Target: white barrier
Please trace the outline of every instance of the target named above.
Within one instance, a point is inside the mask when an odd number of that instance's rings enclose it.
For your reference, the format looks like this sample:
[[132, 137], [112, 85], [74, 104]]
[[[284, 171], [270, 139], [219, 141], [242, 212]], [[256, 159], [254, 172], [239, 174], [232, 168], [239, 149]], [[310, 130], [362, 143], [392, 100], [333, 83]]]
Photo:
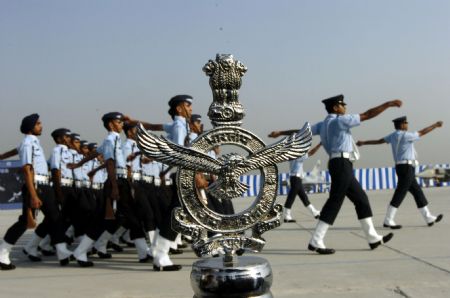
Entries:
[[[354, 171], [356, 179], [358, 180], [364, 190], [376, 190], [395, 189], [397, 184], [397, 178], [395, 170], [395, 167], [387, 167], [385, 168], [371, 168], [355, 169]], [[240, 181], [250, 186], [244, 196], [255, 196], [258, 194], [261, 184], [261, 179], [260, 175], [246, 175], [240, 177]], [[281, 182], [289, 180], [289, 173], [280, 173], [279, 178], [278, 195], [286, 195], [289, 190], [288, 184]], [[423, 187], [432, 187], [436, 186], [434, 180], [431, 180], [427, 183], [425, 179], [417, 178], [418, 183]], [[327, 192], [329, 189], [329, 185], [317, 185], [311, 190], [314, 192]], [[325, 181], [329, 184], [331, 181], [328, 171], [321, 171], [321, 176], [325, 178]], [[438, 164], [436, 165], [427, 165], [430, 167], [450, 168], [450, 164]], [[428, 166], [426, 165], [421, 165], [415, 169], [417, 174], [421, 172]], [[449, 186], [450, 182], [444, 182], [439, 186]]]

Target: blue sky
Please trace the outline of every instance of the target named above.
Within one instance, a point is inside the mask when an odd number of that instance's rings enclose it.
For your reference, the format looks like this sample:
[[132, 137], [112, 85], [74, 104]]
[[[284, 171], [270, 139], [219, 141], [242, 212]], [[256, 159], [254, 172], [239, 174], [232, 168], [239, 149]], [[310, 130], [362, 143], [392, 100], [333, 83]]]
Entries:
[[[274, 141], [265, 137], [270, 130], [300, 127], [306, 121], [313, 123], [326, 117], [320, 99], [341, 93], [345, 94], [349, 113], [360, 113], [389, 99], [400, 98], [405, 102], [403, 109], [392, 110], [352, 131], [356, 139], [381, 138], [392, 131], [391, 119], [401, 115], [409, 115], [410, 129], [420, 129], [438, 120], [444, 120], [444, 127], [427, 136], [416, 145], [423, 163], [449, 162], [446, 152], [449, 144], [447, 121], [450, 104], [450, 1], [355, 1], [255, 1], [122, 1], [0, 0], [0, 99], [1, 105], [0, 152], [16, 146], [21, 138], [18, 128], [22, 117], [37, 111], [42, 117], [45, 131], [41, 141], [49, 154], [52, 143], [48, 133], [58, 127], [68, 127], [90, 141], [100, 142], [105, 134], [100, 121], [102, 113], [118, 110], [137, 118], [156, 123], [169, 122], [167, 100], [177, 93], [189, 93], [195, 97], [194, 111], [203, 115], [208, 129], [206, 114], [212, 98], [207, 78], [201, 70], [204, 64], [218, 53], [231, 53], [250, 69], [243, 78], [240, 99], [246, 110], [243, 127], [262, 137], [269, 143]], [[392, 165], [390, 149], [386, 146], [362, 148], [362, 158], [357, 167]], [[322, 150], [318, 158], [326, 159]]]

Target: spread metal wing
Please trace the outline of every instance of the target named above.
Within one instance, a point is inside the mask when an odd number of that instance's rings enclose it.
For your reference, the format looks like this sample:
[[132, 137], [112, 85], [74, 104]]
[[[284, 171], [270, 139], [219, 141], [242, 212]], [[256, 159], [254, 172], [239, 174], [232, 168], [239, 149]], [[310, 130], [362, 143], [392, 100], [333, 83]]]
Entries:
[[306, 123], [300, 131], [289, 136], [274, 144], [264, 148], [250, 155], [235, 172], [236, 174], [241, 175], [254, 169], [260, 168], [301, 157], [307, 153], [312, 143], [312, 136], [310, 124]]
[[150, 133], [145, 130], [142, 125], [138, 125], [137, 142], [139, 148], [143, 154], [160, 162], [171, 166], [180, 167], [195, 171], [201, 171], [215, 174], [219, 174], [222, 164], [217, 160], [204, 153], [193, 149], [180, 146], [162, 137], [157, 136]]

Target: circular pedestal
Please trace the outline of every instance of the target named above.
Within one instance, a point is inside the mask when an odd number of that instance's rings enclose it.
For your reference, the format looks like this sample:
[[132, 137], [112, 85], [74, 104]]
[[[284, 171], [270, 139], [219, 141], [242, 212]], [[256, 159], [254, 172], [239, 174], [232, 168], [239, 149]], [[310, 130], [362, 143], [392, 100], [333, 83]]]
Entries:
[[195, 294], [194, 298], [238, 297], [243, 298], [257, 297], [260, 298], [271, 298], [270, 289], [273, 277], [271, 267], [267, 260], [258, 257], [246, 256], [241, 257], [236, 257], [233, 265], [224, 265], [222, 257], [201, 260], [194, 263], [192, 267], [191, 276], [191, 285]]

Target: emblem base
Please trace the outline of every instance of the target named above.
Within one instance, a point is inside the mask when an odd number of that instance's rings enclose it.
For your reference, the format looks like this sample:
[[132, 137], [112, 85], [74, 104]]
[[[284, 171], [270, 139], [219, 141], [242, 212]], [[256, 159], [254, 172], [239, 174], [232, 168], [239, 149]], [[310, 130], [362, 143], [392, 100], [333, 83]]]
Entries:
[[270, 291], [273, 279], [272, 269], [268, 261], [260, 257], [248, 256], [236, 257], [235, 255], [232, 262], [227, 262], [223, 259], [219, 257], [197, 261], [193, 264], [191, 274], [191, 284], [195, 294], [194, 298], [214, 298], [218, 297], [249, 298], [271, 298], [273, 297]]

